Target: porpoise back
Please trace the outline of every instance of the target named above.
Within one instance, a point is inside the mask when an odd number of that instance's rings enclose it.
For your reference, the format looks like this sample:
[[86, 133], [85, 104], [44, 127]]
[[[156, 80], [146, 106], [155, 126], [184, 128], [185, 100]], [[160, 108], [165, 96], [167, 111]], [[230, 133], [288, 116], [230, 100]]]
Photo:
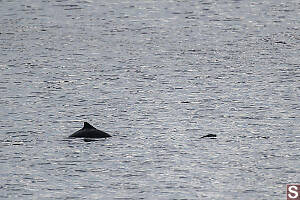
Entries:
[[76, 132], [69, 136], [71, 138], [103, 138], [112, 137], [109, 134], [97, 129], [91, 125], [87, 122], [84, 122], [84, 127]]

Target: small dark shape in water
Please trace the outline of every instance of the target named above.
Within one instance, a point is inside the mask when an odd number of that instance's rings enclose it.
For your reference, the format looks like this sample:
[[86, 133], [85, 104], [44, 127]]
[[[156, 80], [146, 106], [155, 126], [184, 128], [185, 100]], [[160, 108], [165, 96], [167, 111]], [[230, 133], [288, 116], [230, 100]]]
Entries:
[[271, 137], [267, 136], [258, 136], [257, 138], [269, 139]]
[[102, 131], [97, 129], [91, 125], [87, 122], [84, 122], [84, 127], [71, 135], [68, 137], [81, 138], [105, 138], [110, 137], [112, 136]]
[[187, 104], [191, 102], [188, 101], [181, 101], [182, 104]]
[[282, 44], [288, 44], [286, 42], [282, 41], [275, 41], [275, 43]]
[[207, 135], [200, 137], [203, 138], [210, 138], [214, 139], [218, 136], [215, 134], [207, 134]]

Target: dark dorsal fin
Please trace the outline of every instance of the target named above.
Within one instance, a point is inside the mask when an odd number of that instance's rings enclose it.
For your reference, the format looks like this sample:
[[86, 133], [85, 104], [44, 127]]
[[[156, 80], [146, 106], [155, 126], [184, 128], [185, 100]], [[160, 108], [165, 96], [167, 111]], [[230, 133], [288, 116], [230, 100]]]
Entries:
[[94, 127], [87, 122], [84, 122], [84, 126], [83, 129], [96, 129]]

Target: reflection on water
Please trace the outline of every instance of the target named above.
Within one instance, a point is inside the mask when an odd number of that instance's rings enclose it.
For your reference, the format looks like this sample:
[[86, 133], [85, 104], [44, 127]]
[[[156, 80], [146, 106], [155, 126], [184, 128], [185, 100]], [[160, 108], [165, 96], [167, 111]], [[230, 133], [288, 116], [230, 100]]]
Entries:
[[[0, 64], [0, 128], [1, 198], [42, 199], [48, 198], [93, 199], [279, 199], [285, 196], [285, 184], [299, 181], [299, 92], [299, 18], [299, 5], [296, 1], [277, 3], [267, 1], [262, 3], [235, 1], [229, 2], [177, 2], [173, 1], [105, 2], [84, 1], [24, 2], [0, 2], [0, 43], [1, 47]], [[82, 127], [83, 121], [87, 121], [112, 135], [112, 138], [88, 142], [81, 139], [68, 139], [67, 136]], [[216, 134], [216, 139], [200, 138], [209, 134]]]

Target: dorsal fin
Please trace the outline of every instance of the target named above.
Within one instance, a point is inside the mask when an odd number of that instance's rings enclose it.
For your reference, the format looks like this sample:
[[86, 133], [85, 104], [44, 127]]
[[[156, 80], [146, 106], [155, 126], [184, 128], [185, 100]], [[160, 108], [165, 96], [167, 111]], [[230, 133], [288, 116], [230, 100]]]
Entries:
[[96, 129], [94, 127], [87, 122], [84, 122], [84, 126], [83, 129]]

